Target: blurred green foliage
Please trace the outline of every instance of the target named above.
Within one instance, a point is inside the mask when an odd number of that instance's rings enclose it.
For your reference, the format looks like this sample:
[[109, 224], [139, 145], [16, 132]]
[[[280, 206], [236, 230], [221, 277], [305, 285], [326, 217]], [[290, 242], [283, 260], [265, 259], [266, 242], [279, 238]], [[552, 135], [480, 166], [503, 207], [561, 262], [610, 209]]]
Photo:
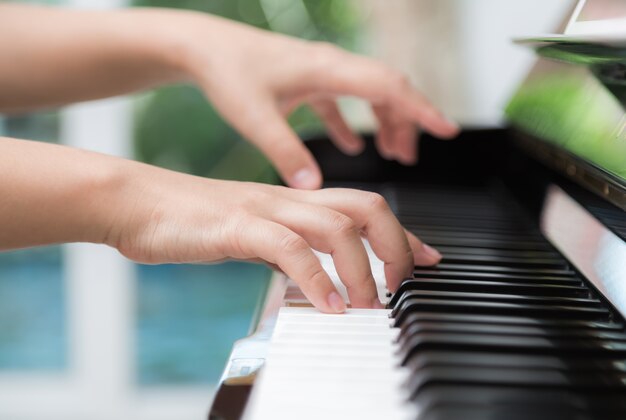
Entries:
[[614, 174], [626, 180], [626, 134], [623, 127], [624, 111], [620, 104], [591, 74], [578, 69], [564, 68], [559, 73], [535, 74], [515, 95], [506, 108], [507, 117], [513, 124], [532, 134], [556, 144]]
[[[142, 161], [180, 171], [214, 178], [274, 183], [278, 181], [278, 177], [268, 161], [223, 120], [197, 88], [190, 86], [173, 86], [159, 89], [144, 96], [137, 107], [135, 141], [136, 157]], [[206, 12], [266, 29], [306, 39], [331, 42], [353, 50], [361, 24], [350, 0], [185, 0], [174, 2], [163, 0], [135, 0], [135, 6], [173, 7]], [[290, 116], [289, 121], [293, 128], [300, 133], [320, 132], [323, 126], [308, 108], [300, 108]]]

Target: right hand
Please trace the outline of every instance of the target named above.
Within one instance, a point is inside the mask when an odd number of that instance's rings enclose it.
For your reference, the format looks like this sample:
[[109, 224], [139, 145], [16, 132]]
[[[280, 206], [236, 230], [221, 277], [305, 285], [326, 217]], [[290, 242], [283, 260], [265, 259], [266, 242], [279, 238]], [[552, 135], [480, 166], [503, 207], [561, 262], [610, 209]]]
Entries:
[[174, 32], [185, 52], [181, 65], [182, 72], [201, 87], [219, 112], [245, 137], [260, 149], [272, 162], [287, 185], [303, 189], [318, 189], [322, 184], [322, 174], [313, 157], [287, 123], [286, 118], [294, 109], [303, 104], [311, 106], [325, 124], [330, 137], [338, 148], [351, 155], [359, 154], [364, 148], [364, 142], [347, 124], [337, 106], [336, 99], [343, 95], [362, 98], [370, 104], [379, 126], [375, 144], [383, 158], [396, 160], [405, 165], [415, 164], [417, 160], [418, 127], [442, 138], [454, 138], [459, 132], [458, 126], [450, 121], [413, 86], [405, 75], [377, 60], [353, 54], [329, 44], [308, 42], [205, 15], [190, 14], [181, 17], [187, 20], [178, 25], [183, 30]]
[[414, 265], [433, 265], [439, 261], [440, 255], [403, 229], [384, 199], [379, 194], [347, 189], [329, 189], [314, 191], [298, 190], [277, 186], [206, 179], [139, 164], [133, 164], [130, 187], [124, 189], [120, 210], [112, 220], [106, 242], [131, 259], [143, 263], [185, 263], [216, 262], [228, 259], [262, 261], [279, 268], [295, 281], [310, 301], [323, 312], [336, 313], [345, 311], [345, 305], [311, 248], [332, 255], [339, 277], [347, 289], [352, 306], [363, 308], [381, 308], [366, 251], [360, 237], [367, 237], [376, 255], [384, 262], [386, 279], [390, 290], [395, 290], [403, 278], [411, 275]]

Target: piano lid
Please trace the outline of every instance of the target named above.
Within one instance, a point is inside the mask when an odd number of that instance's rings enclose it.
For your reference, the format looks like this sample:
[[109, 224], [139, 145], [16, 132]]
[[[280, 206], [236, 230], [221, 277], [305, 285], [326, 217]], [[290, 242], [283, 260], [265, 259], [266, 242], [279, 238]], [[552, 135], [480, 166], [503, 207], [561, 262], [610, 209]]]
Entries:
[[[536, 50], [539, 59], [506, 108], [507, 118], [516, 129], [541, 140], [559, 154], [572, 157], [565, 169], [568, 175], [582, 183], [590, 189], [621, 207], [626, 209], [626, 21], [619, 37], [616, 32], [612, 32], [615, 41], [610, 43], [598, 40], [597, 31], [591, 36], [583, 36], [581, 31], [571, 31], [574, 35], [566, 34], [559, 38], [537, 38], [527, 39]], [[626, 2], [611, 0], [582, 1], [584, 8], [578, 14], [579, 18], [596, 17], [597, 8], [604, 12], [609, 10], [626, 15]], [[587, 179], [591, 173], [595, 179], [591, 183], [572, 175], [584, 173]], [[622, 8], [607, 7], [615, 3]], [[554, 159], [554, 153], [549, 153], [551, 157], [543, 160]], [[613, 22], [616, 18], [604, 19]], [[594, 20], [597, 24], [602, 20]], [[563, 156], [556, 157], [563, 160]]]

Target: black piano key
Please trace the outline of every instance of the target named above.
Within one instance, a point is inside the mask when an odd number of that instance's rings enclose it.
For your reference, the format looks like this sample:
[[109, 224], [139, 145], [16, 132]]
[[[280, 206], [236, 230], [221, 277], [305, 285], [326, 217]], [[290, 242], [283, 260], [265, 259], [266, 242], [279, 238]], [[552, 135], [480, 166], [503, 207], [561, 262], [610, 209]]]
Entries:
[[589, 297], [590, 291], [582, 286], [560, 285], [553, 285], [537, 283], [515, 283], [491, 281], [457, 280], [439, 279], [419, 279], [415, 280], [405, 280], [398, 289], [392, 296], [389, 302], [389, 307], [393, 309], [405, 291], [414, 290], [454, 291], [463, 292], [478, 292], [500, 294], [516, 294], [528, 296], [558, 296], [562, 297], [583, 298]]
[[[564, 297], [556, 296], [531, 296], [515, 294], [486, 293], [449, 291], [418, 290], [408, 290], [401, 294], [397, 304], [399, 304], [408, 299], [414, 298], [423, 299], [443, 299], [469, 301], [486, 301], [540, 305], [559, 305], [581, 307], [600, 307], [604, 304], [597, 299]], [[400, 294], [396, 293], [396, 296]]]
[[601, 359], [574, 357], [563, 355], [532, 355], [520, 353], [512, 353], [448, 351], [423, 351], [415, 354], [407, 360], [407, 364], [413, 371], [429, 366], [435, 366], [460, 367], [464, 366], [481, 367], [505, 367], [523, 369], [527, 368], [559, 370], [565, 372], [571, 371], [582, 372], [586, 371], [595, 372], [599, 371], [609, 374], [613, 372], [626, 373], [626, 360], [618, 355], [613, 359], [606, 357]]
[[518, 242], [525, 243], [532, 245], [548, 247], [552, 249], [539, 232], [533, 233], [508, 233], [500, 231], [482, 232], [462, 231], [457, 228], [442, 226], [439, 227], [425, 226], [420, 227], [416, 225], [410, 226], [403, 223], [405, 227], [417, 235], [436, 239], [441, 238], [447, 238], [471, 241], [474, 240], [487, 240], [485, 241], [496, 240], [506, 242]]
[[442, 279], [475, 280], [489, 281], [490, 280], [504, 282], [527, 282], [525, 283], [536, 282], [545, 284], [570, 285], [582, 285], [581, 279], [577, 277], [567, 277], [540, 275], [534, 276], [523, 274], [485, 273], [477, 272], [449, 271], [443, 271], [422, 269], [424, 270], [414, 271], [413, 276], [415, 278]]
[[506, 250], [494, 248], [480, 247], [475, 246], [473, 247], [462, 247], [445, 245], [437, 248], [443, 255], [450, 254], [479, 255], [499, 257], [511, 257], [528, 259], [547, 258], [562, 260], [557, 252], [548, 250]]
[[493, 302], [483, 301], [466, 301], [439, 299], [430, 299], [408, 298], [392, 310], [392, 317], [397, 319], [399, 325], [410, 312], [417, 311], [493, 315], [508, 315], [560, 319], [572, 319], [605, 321], [609, 319], [610, 312], [605, 308], [585, 308], [563, 305], [543, 306], [539, 305]]
[[485, 265], [469, 264], [450, 264], [440, 263], [433, 267], [425, 267], [415, 266], [414, 271], [418, 273], [424, 270], [434, 270], [434, 272], [456, 271], [467, 272], [501, 273], [510, 274], [521, 274], [531, 276], [544, 276], [567, 277], [571, 277], [577, 275], [574, 271], [568, 268], [562, 269], [527, 268]]
[[524, 353], [529, 354], [552, 355], [558, 355], [566, 353], [582, 357], [626, 357], [626, 343], [608, 340], [585, 338], [559, 339], [538, 337], [496, 336], [490, 334], [440, 333], [416, 333], [403, 343], [398, 352], [401, 358], [401, 364], [406, 365], [413, 355], [422, 351], [448, 350], [474, 352]]
[[414, 334], [421, 333], [469, 333], [490, 334], [500, 336], [527, 336], [560, 339], [566, 339], [570, 338], [581, 339], [591, 339], [610, 340], [614, 342], [619, 342], [626, 343], [626, 334], [622, 332], [604, 332], [595, 330], [546, 328], [531, 326], [495, 325], [442, 322], [444, 323], [418, 321], [409, 324], [405, 324], [401, 330], [397, 340], [401, 345], [411, 338]]
[[468, 246], [490, 248], [516, 250], [538, 250], [553, 251], [552, 247], [539, 239], [534, 241], [529, 238], [521, 238], [517, 240], [513, 239], [510, 235], [494, 235], [478, 234], [470, 235], [471, 232], [467, 232], [459, 233], [460, 232], [440, 233], [436, 234], [431, 231], [420, 230], [413, 232], [423, 241], [436, 247], [449, 246]]
[[419, 231], [420, 226], [435, 229], [445, 226], [447, 228], [453, 227], [460, 231], [502, 234], [505, 233], [512, 236], [519, 235], [523, 237], [532, 237], [540, 232], [523, 224], [510, 220], [496, 220], [488, 221], [483, 218], [471, 218], [463, 219], [451, 216], [435, 215], [430, 216], [414, 217], [403, 216], [398, 219], [407, 226]]
[[546, 319], [534, 317], [513, 316], [505, 315], [482, 315], [458, 313], [434, 312], [419, 311], [408, 314], [400, 321], [397, 317], [393, 322], [393, 326], [397, 328], [402, 328], [406, 325], [416, 322], [445, 322], [468, 323], [480, 323], [488, 325], [523, 325], [549, 328], [570, 329], [592, 329], [600, 331], [607, 331], [620, 332], [624, 330], [624, 326], [622, 323], [613, 321], [596, 321], [564, 319]]
[[518, 239], [524, 241], [540, 240], [542, 238], [539, 232], [521, 228], [491, 226], [487, 225], [462, 225], [433, 220], [428, 221], [424, 220], [419, 223], [415, 221], [408, 221], [399, 219], [402, 225], [411, 232], [419, 236], [421, 232], [433, 231], [437, 230], [451, 232], [460, 237], [500, 238], [504, 240], [514, 240]]
[[597, 299], [589, 298], [575, 298], [555, 296], [528, 296], [517, 294], [487, 293], [471, 292], [443, 291], [416, 290], [412, 290], [406, 292], [400, 296], [399, 303], [411, 298], [426, 299], [444, 299], [466, 301], [482, 301], [525, 304], [536, 305], [560, 305], [576, 307], [600, 307], [604, 304]]
[[529, 418], [535, 420], [594, 420], [593, 414], [582, 414], [578, 411], [574, 409], [566, 407], [552, 405], [537, 407], [537, 406], [526, 408], [522, 411], [508, 405], [477, 406], [472, 404], [462, 405], [454, 404], [456, 405], [440, 406], [421, 412], [417, 419], [420, 420], [476, 420], [495, 419], [518, 420], [528, 420]]
[[[554, 410], [566, 415], [568, 419], [623, 419], [626, 414], [626, 399], [624, 394], [619, 392], [609, 393], [582, 393], [565, 390], [539, 389], [531, 389], [524, 387], [500, 387], [461, 385], [437, 385], [426, 385], [413, 399], [421, 409], [423, 413], [431, 413], [439, 407], [500, 407], [509, 411], [507, 415], [498, 417], [483, 416], [483, 419], [496, 418], [509, 419], [514, 415], [519, 414], [525, 419], [540, 419], [544, 409], [548, 407], [553, 408], [547, 412], [552, 416]], [[458, 417], [440, 417], [449, 418], [464, 419], [462, 415]], [[547, 417], [551, 418], [564, 418], [562, 417]]]
[[475, 255], [456, 253], [443, 254], [442, 262], [448, 264], [489, 264], [519, 267], [559, 268], [567, 268], [567, 263], [560, 258], [524, 258], [483, 255]]
[[427, 384], [472, 385], [514, 387], [523, 387], [539, 389], [560, 389], [577, 391], [596, 391], [600, 390], [615, 391], [625, 391], [626, 377], [622, 372], [609, 375], [598, 372], [570, 372], [565, 375], [561, 372], [538, 369], [528, 369], [477, 367], [427, 367], [414, 372], [409, 379], [407, 385], [412, 395], [416, 394]]

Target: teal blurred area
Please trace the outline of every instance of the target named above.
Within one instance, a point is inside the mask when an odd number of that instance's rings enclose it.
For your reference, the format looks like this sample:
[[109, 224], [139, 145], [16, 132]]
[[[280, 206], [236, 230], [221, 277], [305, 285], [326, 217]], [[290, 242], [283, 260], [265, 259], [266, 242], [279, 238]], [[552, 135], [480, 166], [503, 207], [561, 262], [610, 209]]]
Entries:
[[234, 262], [205, 266], [183, 265], [137, 266], [136, 354], [138, 363], [137, 381], [141, 386], [151, 385], [204, 383], [215, 383], [219, 379], [234, 341], [248, 335], [255, 319], [256, 311], [265, 295], [271, 273], [269, 269], [262, 265]]
[[[255, 319], [256, 311], [265, 295], [271, 272], [266, 266], [256, 264], [232, 262], [216, 265], [182, 265], [136, 266], [136, 304], [134, 333], [136, 346], [135, 351], [137, 370], [134, 374], [136, 383], [140, 386], [209, 383], [214, 383], [218, 380], [234, 341], [248, 335]], [[62, 251], [60, 246], [0, 253], [0, 373], [15, 372], [61, 373], [69, 369], [68, 332]]]
[[0, 371], [36, 371], [57, 372], [67, 368], [67, 335], [65, 305], [65, 291], [63, 285], [63, 270], [60, 247], [51, 247], [34, 250], [25, 250], [0, 254]]

